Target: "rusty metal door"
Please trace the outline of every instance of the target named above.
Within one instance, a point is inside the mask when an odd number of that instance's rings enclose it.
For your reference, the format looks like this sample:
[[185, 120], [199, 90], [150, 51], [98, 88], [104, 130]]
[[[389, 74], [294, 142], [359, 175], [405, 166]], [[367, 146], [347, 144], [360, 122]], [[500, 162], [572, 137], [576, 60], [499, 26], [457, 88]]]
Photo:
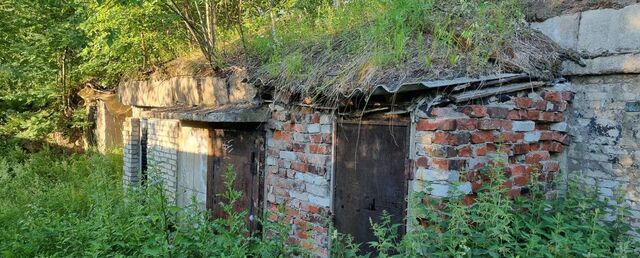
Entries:
[[[407, 180], [406, 162], [408, 157], [408, 127], [404, 124], [366, 123], [341, 122], [337, 123], [336, 138], [334, 197], [335, 226], [339, 232], [349, 234], [354, 237], [354, 241], [361, 244], [363, 251], [368, 252], [373, 251], [367, 243], [376, 239], [371, 228], [370, 220], [379, 224], [384, 211], [390, 213], [392, 224], [404, 224], [406, 204]], [[404, 227], [400, 227], [398, 235], [404, 234]]]
[[235, 212], [247, 211], [247, 215], [244, 220], [250, 228], [251, 233], [257, 229], [256, 219], [261, 213], [261, 206], [263, 198], [263, 178], [262, 160], [264, 160], [264, 133], [262, 129], [253, 127], [245, 128], [238, 127], [239, 128], [229, 129], [215, 129], [211, 130], [212, 143], [212, 154], [211, 165], [213, 169], [209, 170], [209, 174], [207, 182], [207, 206], [216, 218], [225, 217], [225, 213], [219, 205], [221, 201], [226, 201], [223, 195], [226, 191], [225, 184], [225, 173], [230, 169], [235, 175], [235, 179], [233, 187], [235, 191], [239, 191], [243, 194], [236, 202], [233, 208]]

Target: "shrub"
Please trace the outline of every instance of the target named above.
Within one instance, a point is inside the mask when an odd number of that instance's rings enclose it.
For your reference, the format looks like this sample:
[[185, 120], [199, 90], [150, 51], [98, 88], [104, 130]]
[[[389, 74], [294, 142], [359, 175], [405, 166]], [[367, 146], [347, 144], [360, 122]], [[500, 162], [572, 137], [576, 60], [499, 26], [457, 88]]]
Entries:
[[170, 204], [164, 190], [163, 182], [155, 169], [151, 168], [147, 187], [127, 190], [127, 195], [122, 187], [122, 158], [120, 154], [103, 155], [92, 153], [66, 156], [49, 149], [30, 155], [8, 147], [6, 155], [0, 156], [0, 257], [27, 257], [40, 256], [51, 257], [118, 256], [222, 257], [284, 257], [295, 251], [286, 244], [288, 225], [261, 221], [265, 232], [269, 233], [269, 238], [262, 238], [260, 234], [250, 234], [244, 223], [245, 212], [236, 212], [231, 208], [241, 194], [232, 188], [234, 178], [233, 167], [228, 167], [222, 206], [226, 214], [224, 218], [211, 218], [209, 212], [200, 209], [194, 205], [184, 208], [178, 208]]
[[[562, 194], [551, 196], [552, 192], [543, 190], [544, 186], [541, 182], [536, 182], [537, 175], [533, 175], [529, 195], [513, 198], [508, 196], [502, 183], [506, 181], [503, 163], [495, 162], [480, 171], [488, 179], [477, 193], [474, 204], [469, 206], [462, 201], [463, 196], [458, 193], [451, 193], [451, 197], [443, 199], [429, 198], [425, 192], [420, 193], [412, 203], [411, 229], [400, 242], [393, 243], [397, 225], [390, 225], [388, 215], [381, 224], [371, 224], [379, 239], [369, 244], [376, 249], [380, 257], [392, 256], [403, 257], [604, 257], [612, 255], [616, 257], [637, 257], [638, 240], [629, 235], [631, 228], [625, 219], [629, 214], [623, 207], [601, 197], [597, 190], [585, 187], [576, 180], [570, 180], [566, 189]], [[338, 257], [355, 257], [357, 250], [357, 245], [349, 244], [348, 237], [335, 235], [332, 253]]]

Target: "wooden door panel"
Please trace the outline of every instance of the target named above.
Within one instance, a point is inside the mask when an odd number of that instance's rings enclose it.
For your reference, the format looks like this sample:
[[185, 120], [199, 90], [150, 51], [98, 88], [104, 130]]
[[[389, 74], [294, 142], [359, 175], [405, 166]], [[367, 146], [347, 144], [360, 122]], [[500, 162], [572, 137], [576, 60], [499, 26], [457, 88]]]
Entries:
[[397, 224], [403, 223], [406, 206], [406, 189], [407, 177], [405, 163], [407, 159], [408, 147], [408, 128], [403, 125], [394, 125], [338, 123], [336, 134], [336, 162], [334, 198], [335, 225], [339, 232], [352, 235], [356, 243], [362, 243], [364, 251], [371, 251], [366, 243], [375, 240], [369, 221], [379, 222], [385, 210], [391, 215], [392, 223]]

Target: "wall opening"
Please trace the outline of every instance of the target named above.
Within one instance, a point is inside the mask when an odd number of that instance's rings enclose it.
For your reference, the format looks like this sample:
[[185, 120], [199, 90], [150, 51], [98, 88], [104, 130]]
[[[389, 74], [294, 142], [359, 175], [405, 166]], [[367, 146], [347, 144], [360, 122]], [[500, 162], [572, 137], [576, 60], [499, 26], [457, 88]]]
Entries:
[[147, 172], [148, 168], [148, 160], [147, 156], [148, 148], [148, 128], [146, 119], [141, 119], [140, 128], [140, 180], [140, 184], [144, 186], [147, 184], [148, 176]]
[[[407, 167], [409, 144], [409, 134], [408, 123], [403, 123], [384, 121], [338, 121], [336, 126], [335, 145], [334, 202], [334, 224], [338, 232], [352, 235], [356, 243], [360, 243], [363, 252], [372, 252], [367, 242], [376, 240], [371, 227], [370, 220], [379, 224], [384, 211], [391, 215], [391, 223], [396, 224], [404, 224], [407, 204], [406, 200], [408, 172]], [[405, 228], [399, 228], [399, 236], [404, 234]]]

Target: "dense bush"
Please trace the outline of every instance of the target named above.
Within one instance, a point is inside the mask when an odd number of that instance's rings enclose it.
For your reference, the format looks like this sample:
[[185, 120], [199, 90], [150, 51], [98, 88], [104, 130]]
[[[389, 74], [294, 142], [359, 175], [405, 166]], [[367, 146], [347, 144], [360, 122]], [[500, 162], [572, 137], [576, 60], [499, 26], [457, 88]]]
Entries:
[[[230, 188], [234, 179], [233, 169], [229, 168], [226, 174], [227, 192], [223, 195], [226, 218], [211, 219], [208, 213], [192, 206], [180, 209], [167, 203], [162, 184], [151, 168], [148, 187], [126, 194], [121, 185], [121, 155], [78, 154], [66, 155], [54, 150], [46, 149], [36, 154], [26, 154], [20, 149], [3, 144], [0, 151], [0, 257], [65, 256], [77, 257], [86, 256], [257, 257], [285, 257], [302, 252], [286, 245], [289, 226], [276, 223], [262, 222], [265, 232], [270, 232], [269, 239], [249, 234], [243, 220], [246, 214], [232, 211], [233, 202], [240, 197], [240, 192]], [[630, 226], [625, 222], [628, 212], [608, 200], [599, 198], [598, 191], [570, 182], [561, 194], [552, 195], [542, 189], [542, 183], [532, 183], [529, 194], [513, 199], [505, 194], [503, 166], [496, 162], [480, 171], [487, 179], [471, 207], [464, 203], [461, 195], [454, 193], [447, 199], [428, 198], [424, 191], [411, 200], [409, 232], [401, 239], [397, 237], [399, 225], [392, 225], [388, 216], [379, 224], [372, 225], [378, 240], [368, 244], [375, 248], [379, 257], [575, 257], [635, 257], [639, 246], [637, 240], [629, 236]], [[363, 257], [350, 237], [333, 233], [332, 257]]]
[[[582, 186], [576, 181], [570, 181], [563, 193], [552, 196], [553, 191], [544, 191], [544, 184], [535, 182], [536, 175], [532, 176], [532, 186], [528, 195], [514, 199], [505, 194], [507, 189], [502, 185], [506, 180], [502, 162], [496, 162], [480, 171], [488, 179], [477, 194], [473, 205], [469, 206], [463, 202], [463, 196], [454, 192], [450, 198], [444, 199], [429, 198], [423, 191], [412, 204], [414, 208], [410, 221], [420, 221], [413, 224], [409, 232], [400, 240], [393, 235], [397, 233], [397, 225], [391, 225], [388, 217], [384, 218], [381, 224], [372, 224], [378, 240], [369, 244], [376, 249], [381, 257], [393, 256], [400, 257], [608, 257], [638, 257], [638, 240], [630, 236], [631, 228], [625, 220], [629, 214], [612, 200], [601, 199], [597, 190]], [[332, 253], [334, 257], [357, 257], [358, 246], [351, 243], [348, 236], [335, 235]]]
[[265, 241], [259, 235], [250, 235], [243, 221], [245, 214], [233, 212], [230, 207], [241, 194], [230, 188], [233, 178], [232, 168], [227, 175], [227, 191], [224, 197], [226, 218], [211, 219], [207, 212], [191, 207], [180, 209], [169, 204], [162, 190], [162, 182], [152, 175], [148, 188], [134, 190], [133, 194], [125, 194], [121, 186], [121, 156], [116, 154], [104, 156], [97, 154], [63, 156], [50, 149], [29, 156], [18, 149], [5, 148], [0, 158], [0, 257], [62, 256], [69, 257], [135, 256], [206, 257], [271, 257], [286, 256], [294, 250], [284, 245], [288, 231], [288, 226], [264, 222], [264, 229], [272, 237]]

